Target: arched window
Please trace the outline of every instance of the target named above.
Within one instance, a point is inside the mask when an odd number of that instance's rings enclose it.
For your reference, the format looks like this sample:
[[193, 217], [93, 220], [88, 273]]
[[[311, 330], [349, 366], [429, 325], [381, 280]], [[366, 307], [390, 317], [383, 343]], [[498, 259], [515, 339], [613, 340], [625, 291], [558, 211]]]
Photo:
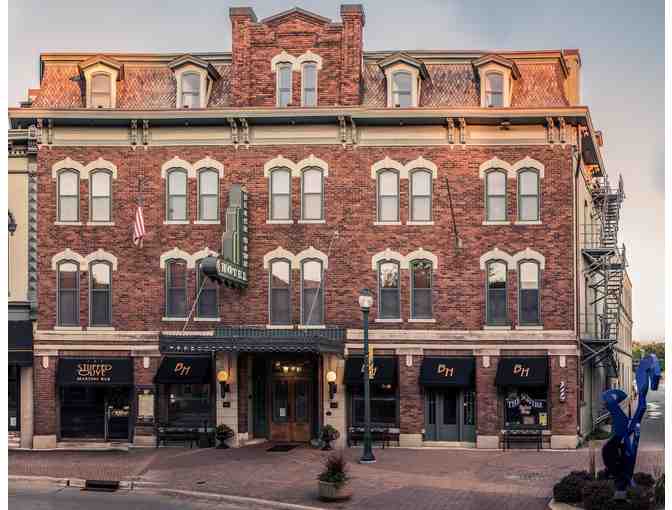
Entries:
[[198, 194], [199, 198], [198, 205], [198, 219], [204, 221], [215, 221], [219, 219], [219, 175], [217, 171], [213, 169], [204, 169], [199, 171], [198, 176]]
[[307, 168], [302, 173], [302, 220], [319, 220], [323, 219], [323, 171], [319, 168]]
[[201, 108], [200, 91], [201, 86], [200, 83], [201, 78], [199, 74], [193, 73], [186, 73], [182, 75], [181, 82], [181, 104], [183, 108]]
[[278, 168], [271, 171], [270, 178], [270, 220], [291, 220], [291, 174], [289, 168]]
[[112, 176], [110, 172], [105, 170], [95, 170], [90, 175], [90, 221], [95, 222], [111, 222], [111, 188]]
[[57, 298], [58, 318], [58, 326], [79, 326], [79, 266], [76, 262], [70, 261], [62, 261], [57, 265], [58, 273], [58, 294]]
[[538, 325], [541, 323], [540, 316], [540, 267], [538, 262], [534, 261], [524, 261], [519, 264], [519, 323], [522, 325]]
[[92, 76], [90, 97], [91, 101], [91, 107], [96, 108], [111, 108], [111, 79], [110, 75], [103, 73], [97, 73]]
[[379, 319], [400, 319], [400, 283], [399, 279], [400, 273], [400, 267], [398, 261], [381, 261], [378, 266], [379, 278]]
[[276, 71], [277, 77], [277, 103], [278, 107], [286, 107], [290, 105], [292, 101], [292, 64], [288, 62], [282, 62], [277, 65]]
[[433, 315], [432, 306], [432, 263], [428, 260], [413, 260], [410, 265], [411, 273], [411, 319], [431, 319]]
[[205, 275], [201, 270], [200, 265], [202, 261], [200, 259], [196, 265], [198, 278], [197, 279], [197, 294], [200, 288], [200, 296], [198, 296], [198, 303], [196, 312], [198, 317], [203, 318], [215, 318], [219, 317], [218, 302], [218, 293], [219, 285], [214, 281]]
[[91, 264], [89, 268], [90, 280], [90, 326], [111, 326], [111, 309], [112, 305], [111, 292], [111, 278], [112, 270], [110, 262], [102, 262], [98, 261]]
[[486, 266], [487, 274], [487, 278], [486, 321], [488, 325], [508, 325], [507, 294], [507, 265], [504, 261], [489, 261]]
[[182, 318], [187, 316], [187, 266], [186, 261], [179, 259], [171, 259], [165, 264], [166, 294], [166, 317]]
[[539, 209], [539, 175], [537, 171], [532, 169], [524, 169], [519, 171], [518, 176], [518, 219], [521, 221], [538, 221], [540, 218]]
[[489, 221], [506, 221], [507, 216], [506, 205], [506, 173], [504, 170], [494, 169], [486, 172], [486, 219]]
[[503, 107], [503, 75], [500, 73], [486, 73], [486, 107]]
[[317, 82], [318, 70], [317, 63], [313, 62], [307, 62], [302, 65], [302, 105], [308, 107], [317, 106]]
[[75, 222], [79, 221], [79, 173], [74, 170], [63, 170], [58, 173], [58, 221], [65, 222]]
[[167, 219], [170, 221], [183, 221], [187, 220], [187, 173], [185, 169], [173, 168], [168, 171], [167, 178]]
[[377, 176], [378, 198], [378, 222], [395, 222], [399, 221], [399, 174], [394, 170], [381, 170]]
[[432, 174], [429, 170], [421, 169], [416, 169], [411, 172], [411, 221], [419, 222], [432, 220]]
[[401, 71], [393, 74], [392, 78], [393, 84], [392, 82], [393, 106], [396, 107], [408, 107], [412, 106], [412, 77], [410, 73]]
[[290, 262], [285, 259], [276, 259], [270, 262], [269, 291], [269, 316], [271, 325], [287, 325], [291, 324], [291, 298], [290, 294], [291, 284], [291, 269]]
[[324, 323], [323, 316], [323, 269], [322, 262], [318, 260], [306, 260], [301, 263], [302, 299], [301, 303], [302, 315], [302, 324], [309, 325], [320, 325]]

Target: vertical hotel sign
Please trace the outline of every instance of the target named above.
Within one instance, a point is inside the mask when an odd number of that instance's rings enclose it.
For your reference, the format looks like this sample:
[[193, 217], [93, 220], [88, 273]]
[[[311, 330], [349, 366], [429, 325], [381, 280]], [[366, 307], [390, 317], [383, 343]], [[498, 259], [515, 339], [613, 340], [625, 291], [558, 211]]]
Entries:
[[248, 198], [244, 187], [238, 184], [233, 184], [229, 192], [229, 205], [226, 210], [225, 225], [225, 230], [222, 235], [221, 250], [221, 257], [207, 257], [201, 264], [202, 271], [211, 278], [230, 287], [245, 288], [248, 284]]

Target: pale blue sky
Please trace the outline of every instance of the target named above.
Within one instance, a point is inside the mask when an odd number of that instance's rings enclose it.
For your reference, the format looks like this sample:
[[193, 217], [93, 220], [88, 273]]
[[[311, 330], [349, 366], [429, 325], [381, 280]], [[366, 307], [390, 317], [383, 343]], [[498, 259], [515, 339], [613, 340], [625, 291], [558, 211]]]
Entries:
[[[366, 21], [364, 37], [365, 49], [541, 49], [580, 48], [582, 60], [582, 102], [590, 107], [594, 123], [605, 135], [604, 157], [614, 181], [619, 172], [624, 175], [627, 197], [623, 210], [622, 230], [630, 261], [630, 273], [633, 283], [634, 338], [644, 340], [664, 337], [664, 3], [660, 0], [637, 2], [629, 0], [575, 0], [551, 3], [529, 2], [418, 0], [411, 1], [371, 0], [364, 2]], [[77, 50], [88, 51], [230, 51], [229, 6], [251, 5], [260, 19], [297, 5], [338, 21], [340, 3], [314, 0], [296, 4], [280, 0], [230, 3], [225, 1], [166, 2], [65, 0], [50, 2], [34, 0], [9, 0], [9, 106], [13, 106], [26, 97], [26, 88], [38, 86], [38, 58], [40, 52]]]

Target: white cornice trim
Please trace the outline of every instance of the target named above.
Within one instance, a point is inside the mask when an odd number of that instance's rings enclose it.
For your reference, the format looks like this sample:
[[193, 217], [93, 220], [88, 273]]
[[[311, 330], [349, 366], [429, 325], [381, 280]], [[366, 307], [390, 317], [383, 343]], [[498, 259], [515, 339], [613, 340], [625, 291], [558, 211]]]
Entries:
[[290, 171], [292, 176], [298, 175], [298, 169], [296, 164], [292, 161], [286, 158], [279, 154], [278, 156], [268, 161], [264, 165], [264, 177], [269, 178], [271, 170], [278, 168], [288, 168]]
[[514, 258], [506, 252], [495, 247], [491, 250], [482, 255], [479, 260], [479, 265], [481, 270], [485, 270], [486, 262], [493, 260], [504, 260], [507, 264], [509, 270], [513, 269], [514, 271], [516, 268]]
[[56, 271], [58, 265], [61, 261], [70, 260], [77, 262], [79, 265], [79, 270], [84, 273], [87, 269], [86, 259], [76, 252], [66, 247], [66, 249], [52, 256], [51, 262], [51, 266], [52, 270]]
[[380, 160], [374, 163], [371, 167], [371, 179], [377, 179], [377, 173], [381, 170], [388, 169], [392, 169], [396, 170], [399, 174], [399, 179], [408, 177], [406, 166], [401, 163], [400, 162], [390, 158], [391, 157], [387, 156], [382, 160]]
[[296, 64], [300, 67], [303, 63], [312, 62], [316, 62], [318, 70], [322, 70], [323, 63], [322, 59], [323, 58], [309, 50], [308, 51], [299, 56], [296, 60]]
[[507, 162], [497, 157], [494, 157], [482, 163], [479, 167], [479, 178], [484, 179], [486, 171], [493, 169], [501, 169], [506, 170], [508, 177], [515, 177], [515, 173], [512, 166]]
[[161, 177], [165, 179], [168, 171], [173, 168], [179, 168], [184, 169], [187, 173], [189, 178], [195, 178], [195, 172], [193, 166], [189, 162], [182, 159], [175, 155], [173, 158], [163, 163], [161, 170]]
[[544, 164], [528, 156], [518, 161], [512, 166], [512, 170], [517, 177], [518, 171], [527, 168], [531, 168], [536, 169], [539, 173], [539, 177], [542, 178], [544, 177], [544, 172], [545, 168]]
[[406, 256], [406, 260], [408, 267], [410, 267], [410, 263], [415, 260], [421, 260], [425, 259], [431, 261], [433, 266], [433, 271], [437, 271], [438, 265], [438, 257], [429, 251], [425, 250], [422, 247], [410, 253]]
[[166, 262], [171, 259], [179, 259], [184, 260], [187, 264], [187, 268], [192, 269], [195, 267], [194, 258], [187, 252], [176, 247], [171, 250], [164, 252], [160, 257], [160, 268], [165, 269]]
[[[117, 179], [117, 166], [113, 163], [100, 157], [99, 158], [87, 164], [82, 175], [82, 179], [88, 179], [91, 173], [96, 170], [101, 170], [101, 169], [110, 171], [113, 179]], [[86, 174], [86, 176], [83, 175]]]
[[323, 170], [323, 176], [327, 178], [329, 169], [327, 163], [323, 160], [314, 156], [315, 155], [311, 154], [307, 157], [295, 164], [295, 171], [298, 173], [295, 176], [293, 170], [293, 177], [300, 177], [300, 172], [307, 168], [311, 167], [315, 167], [319, 168]]
[[113, 271], [117, 271], [117, 257], [110, 253], [100, 248], [98, 250], [87, 255], [84, 260], [87, 266], [90, 266], [91, 263], [97, 261], [105, 261], [110, 263]]
[[292, 71], [299, 71], [300, 69], [297, 58], [283, 50], [282, 52], [274, 56], [271, 60], [271, 71], [275, 73], [278, 64], [285, 62], [292, 63]]
[[268, 270], [270, 266], [270, 262], [275, 259], [286, 259], [290, 262], [290, 267], [293, 265], [295, 257], [293, 253], [279, 246], [277, 248], [267, 253], [263, 257], [263, 269]]
[[66, 158], [57, 162], [52, 165], [52, 178], [56, 179], [59, 171], [63, 170], [70, 169], [78, 171], [81, 179], [86, 179], [88, 176], [85, 165], [77, 161], [70, 158], [71, 157], [66, 157]]
[[326, 254], [316, 249], [311, 245], [309, 248], [302, 251], [297, 254], [294, 258], [294, 269], [300, 269], [302, 261], [306, 259], [316, 259], [321, 261], [325, 270], [328, 268], [328, 258]]
[[423, 169], [427, 169], [431, 171], [433, 179], [436, 179], [438, 176], [438, 168], [436, 164], [429, 160], [427, 160], [421, 156], [409, 162], [405, 166], [407, 177], [414, 170]]
[[545, 266], [545, 257], [540, 253], [534, 250], [529, 247], [525, 248], [527, 249], [517, 252], [512, 258], [513, 261], [517, 268], [518, 263], [524, 260], [533, 260], [538, 262], [541, 270], [544, 270]]
[[390, 249], [391, 248], [386, 248], [385, 250], [376, 254], [372, 256], [371, 263], [371, 267], [373, 271], [378, 271], [378, 265], [381, 261], [388, 260], [393, 260], [399, 262], [400, 269], [408, 269], [408, 262], [406, 258], [400, 253]]
[[216, 160], [211, 158], [210, 156], [206, 156], [206, 157], [198, 161], [192, 165], [195, 174], [197, 174], [199, 170], [208, 168], [212, 168], [217, 170], [219, 175], [219, 179], [223, 179], [224, 175], [224, 168], [223, 164]]

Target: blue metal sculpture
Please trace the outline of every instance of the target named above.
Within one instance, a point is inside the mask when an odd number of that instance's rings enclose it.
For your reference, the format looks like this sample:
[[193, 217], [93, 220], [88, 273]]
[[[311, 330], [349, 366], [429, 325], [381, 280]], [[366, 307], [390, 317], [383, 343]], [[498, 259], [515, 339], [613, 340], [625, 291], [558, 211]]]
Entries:
[[612, 436], [604, 445], [602, 451], [603, 460], [609, 476], [615, 480], [616, 490], [620, 492], [626, 491], [633, 483], [632, 479], [634, 472], [640, 436], [640, 427], [641, 421], [646, 411], [646, 399], [649, 388], [657, 391], [661, 372], [659, 361], [654, 354], [649, 354], [641, 360], [636, 373], [636, 382], [638, 393], [637, 408], [633, 416], [629, 417], [624, 413], [619, 404], [628, 397], [626, 393], [619, 389], [607, 390], [601, 395], [612, 418]]

